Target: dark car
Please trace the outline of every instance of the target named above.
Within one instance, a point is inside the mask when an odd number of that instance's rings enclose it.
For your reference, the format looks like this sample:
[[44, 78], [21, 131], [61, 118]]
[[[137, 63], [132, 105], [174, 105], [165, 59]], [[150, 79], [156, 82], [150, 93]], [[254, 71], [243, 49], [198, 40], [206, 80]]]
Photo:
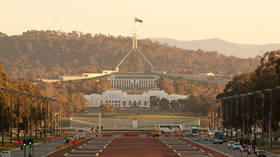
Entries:
[[249, 146], [247, 145], [244, 145], [240, 146], [240, 151], [243, 152], [247, 152], [249, 148]]
[[258, 157], [266, 157], [265, 151], [263, 150], [258, 150], [256, 154], [257, 156]]

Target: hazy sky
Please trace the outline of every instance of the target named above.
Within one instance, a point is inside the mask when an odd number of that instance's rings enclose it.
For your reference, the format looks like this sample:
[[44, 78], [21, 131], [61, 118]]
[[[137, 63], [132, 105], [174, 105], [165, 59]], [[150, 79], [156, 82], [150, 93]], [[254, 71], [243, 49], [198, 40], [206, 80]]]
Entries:
[[196, 40], [210, 38], [219, 38], [233, 42], [262, 44], [267, 43], [280, 43], [280, 0], [0, 0], [0, 31], [9, 35], [20, 34], [24, 31], [33, 29], [38, 30], [61, 30], [66, 32], [70, 32], [76, 30], [86, 33], [95, 33], [110, 34], [115, 36], [120, 35], [131, 35], [133, 27], [133, 20], [135, 16], [141, 18], [144, 22], [137, 26], [140, 38], [157, 37], [163, 37], [172, 38], [180, 40]]

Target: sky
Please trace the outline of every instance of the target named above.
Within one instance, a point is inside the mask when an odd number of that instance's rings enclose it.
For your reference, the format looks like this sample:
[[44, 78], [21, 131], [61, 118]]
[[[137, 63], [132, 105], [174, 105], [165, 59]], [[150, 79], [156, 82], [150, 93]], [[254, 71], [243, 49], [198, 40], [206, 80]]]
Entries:
[[280, 13], [279, 8], [280, 4], [280, 0], [0, 0], [0, 31], [10, 35], [18, 35], [28, 30], [60, 30], [66, 32], [70, 32], [74, 30], [86, 33], [98, 33], [114, 35], [131, 36], [134, 25], [134, 16], [142, 19], [144, 23], [136, 25], [138, 32], [140, 38], [158, 37], [171, 38], [179, 40], [199, 40], [211, 38], [218, 38], [232, 42], [254, 44], [280, 43]]

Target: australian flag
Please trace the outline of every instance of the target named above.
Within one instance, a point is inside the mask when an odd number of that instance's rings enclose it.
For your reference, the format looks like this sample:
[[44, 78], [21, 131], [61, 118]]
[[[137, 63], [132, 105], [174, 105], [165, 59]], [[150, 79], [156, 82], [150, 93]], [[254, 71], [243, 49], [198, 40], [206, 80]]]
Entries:
[[135, 17], [135, 22], [138, 22], [143, 23], [143, 20], [140, 19]]

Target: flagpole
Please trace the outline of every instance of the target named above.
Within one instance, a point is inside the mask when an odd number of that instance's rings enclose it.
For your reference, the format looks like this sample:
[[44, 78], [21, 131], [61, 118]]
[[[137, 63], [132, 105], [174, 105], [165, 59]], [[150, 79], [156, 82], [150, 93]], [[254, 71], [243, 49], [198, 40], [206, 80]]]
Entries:
[[133, 36], [133, 46], [134, 52], [136, 52], [137, 46], [137, 34], [136, 23], [136, 19], [135, 21], [136, 17], [135, 17], [134, 21], [134, 25]]

